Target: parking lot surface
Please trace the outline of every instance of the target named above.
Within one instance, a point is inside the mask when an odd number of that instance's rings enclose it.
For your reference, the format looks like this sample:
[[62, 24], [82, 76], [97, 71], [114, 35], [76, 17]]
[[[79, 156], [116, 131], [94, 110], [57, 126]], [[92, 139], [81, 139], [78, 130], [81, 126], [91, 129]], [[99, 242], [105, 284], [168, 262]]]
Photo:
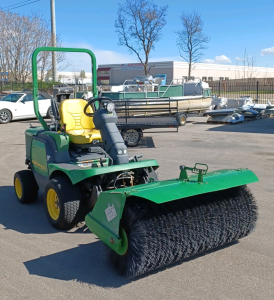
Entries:
[[163, 133], [145, 133], [146, 142], [141, 147], [129, 149], [131, 154], [143, 153], [143, 159], [154, 158], [160, 163], [159, 174], [160, 180], [179, 177], [179, 165], [193, 166], [196, 162], [208, 164], [210, 170], [230, 168], [250, 168], [259, 178], [260, 182], [249, 185], [257, 200], [259, 211], [259, 218], [256, 229], [252, 234], [236, 243], [195, 257], [132, 280], [125, 279], [117, 274], [106, 258], [103, 244], [96, 236], [89, 232], [83, 224], [69, 231], [58, 232], [49, 224], [44, 210], [42, 193], [35, 204], [23, 205], [17, 202], [13, 188], [13, 176], [16, 171], [24, 169], [25, 153], [24, 132], [30, 125], [38, 125], [36, 120], [12, 122], [6, 125], [0, 125], [0, 280], [0, 299], [67, 299], [173, 299], [274, 299], [274, 134], [274, 118], [265, 119], [233, 125], [207, 124], [205, 117], [190, 117], [186, 126], [180, 128], [178, 133], [170, 131]]

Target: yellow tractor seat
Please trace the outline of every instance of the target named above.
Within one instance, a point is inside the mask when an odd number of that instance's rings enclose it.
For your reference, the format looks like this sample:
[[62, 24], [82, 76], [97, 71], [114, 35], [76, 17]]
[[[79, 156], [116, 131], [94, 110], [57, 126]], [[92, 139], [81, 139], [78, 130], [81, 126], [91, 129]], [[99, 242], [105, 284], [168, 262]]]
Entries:
[[[84, 114], [84, 108], [87, 103], [84, 99], [67, 99], [62, 101], [59, 109], [60, 117], [60, 123], [62, 127], [66, 123], [66, 132], [69, 136], [70, 141], [71, 143], [80, 145], [93, 143], [94, 140], [102, 142], [102, 139], [99, 131], [95, 129], [94, 123], [93, 122], [93, 118], [89, 117]], [[90, 106], [86, 109], [88, 113], [93, 113], [92, 109]]]

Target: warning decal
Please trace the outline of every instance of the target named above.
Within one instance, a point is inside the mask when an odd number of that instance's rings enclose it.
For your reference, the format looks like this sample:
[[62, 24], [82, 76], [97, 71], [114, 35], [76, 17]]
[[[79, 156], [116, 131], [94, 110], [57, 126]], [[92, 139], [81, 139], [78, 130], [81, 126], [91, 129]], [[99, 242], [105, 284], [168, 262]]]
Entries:
[[117, 215], [114, 205], [110, 206], [110, 204], [107, 209], [105, 211], [106, 216], [108, 221], [109, 222], [114, 219]]

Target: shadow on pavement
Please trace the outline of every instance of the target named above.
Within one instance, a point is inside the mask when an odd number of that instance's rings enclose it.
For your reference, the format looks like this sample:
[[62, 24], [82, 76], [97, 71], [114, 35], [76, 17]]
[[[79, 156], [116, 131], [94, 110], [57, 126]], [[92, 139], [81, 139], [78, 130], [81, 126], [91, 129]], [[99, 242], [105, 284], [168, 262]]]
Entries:
[[77, 247], [60, 252], [45, 256], [25, 262], [24, 264], [30, 274], [33, 275], [67, 281], [72, 280], [90, 285], [94, 285], [106, 288], [117, 288], [127, 284], [157, 273], [192, 260], [234, 245], [238, 243], [237, 241], [192, 257], [155, 270], [132, 279], [128, 279], [120, 275], [114, 268], [109, 258], [109, 249], [100, 241], [89, 244], [79, 245]]
[[[48, 220], [46, 215], [45, 210], [43, 203], [43, 197], [42, 193], [39, 193], [37, 201], [35, 203], [27, 204], [23, 204], [19, 203], [16, 197], [15, 192], [13, 186], [0, 186], [0, 223], [6, 228], [3, 230], [13, 230], [21, 233], [28, 234], [49, 234], [59, 232], [59, 231], [52, 227]], [[88, 228], [86, 226], [82, 227], [76, 227], [70, 232], [84, 233], [88, 233], [89, 231], [84, 229]]]
[[53, 233], [57, 232], [49, 223], [45, 214], [43, 204], [43, 196], [39, 193], [37, 202], [29, 204], [23, 204], [19, 203], [16, 197], [15, 192], [13, 186], [0, 186], [0, 223], [4, 226], [6, 230], [12, 230], [23, 233], [27, 234], [31, 233], [42, 234], [46, 234]]
[[111, 266], [106, 256], [107, 252], [104, 245], [101, 241], [97, 241], [90, 244], [79, 245], [77, 247], [25, 262], [24, 264], [30, 274], [50, 278], [67, 281], [74, 280], [81, 283], [85, 283], [90, 285], [94, 285], [106, 288], [109, 287], [117, 288], [129, 283], [131, 281], [119, 275]]
[[[136, 148], [155, 148], [155, 145], [152, 137], [144, 137], [144, 138], [141, 143], [141, 144], [136, 147], [133, 147]], [[132, 147], [129, 149], [133, 149], [134, 148]]]
[[[246, 133], [257, 133], [270, 134], [274, 134], [274, 118], [267, 118], [263, 119], [234, 124], [219, 124], [200, 122], [192, 122], [193, 124], [198, 125], [202, 125], [210, 127], [206, 130], [209, 131], [216, 131], [225, 132]], [[211, 127], [214, 126], [215, 124], [215, 127]]]

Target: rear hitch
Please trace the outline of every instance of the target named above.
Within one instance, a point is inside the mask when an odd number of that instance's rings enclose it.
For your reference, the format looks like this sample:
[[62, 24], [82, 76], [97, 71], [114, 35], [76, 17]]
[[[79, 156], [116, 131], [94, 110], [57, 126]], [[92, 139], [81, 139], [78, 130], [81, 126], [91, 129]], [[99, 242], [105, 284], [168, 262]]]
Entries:
[[[189, 181], [189, 176], [188, 178], [187, 170], [191, 171], [193, 173], [198, 174], [198, 178], [197, 182], [200, 183], [204, 183], [203, 180], [203, 176], [206, 175], [206, 174], [208, 170], [208, 166], [205, 164], [200, 163], [196, 163], [194, 167], [193, 168], [184, 166], [182, 165], [179, 167], [181, 171], [180, 173], [179, 180]], [[206, 168], [199, 168], [199, 166], [203, 166]]]

